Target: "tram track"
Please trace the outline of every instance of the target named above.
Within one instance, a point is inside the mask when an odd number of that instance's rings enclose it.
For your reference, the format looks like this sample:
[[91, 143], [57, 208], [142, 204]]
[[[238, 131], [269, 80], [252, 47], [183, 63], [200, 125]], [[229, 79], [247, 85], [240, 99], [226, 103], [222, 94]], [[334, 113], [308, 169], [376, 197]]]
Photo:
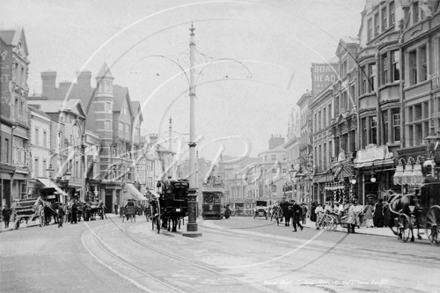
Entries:
[[[129, 228], [125, 228], [123, 231], [126, 236], [133, 241], [141, 246], [157, 253], [163, 256], [165, 256], [171, 259], [191, 266], [213, 274], [233, 281], [235, 282], [227, 285], [222, 285], [228, 290], [236, 286], [241, 286], [240, 292], [255, 292], [255, 289], [262, 292], [278, 292], [280, 291], [275, 291], [267, 287], [262, 286], [243, 281], [230, 275], [208, 267], [195, 262], [185, 258], [172, 254], [166, 252], [150, 245], [136, 238], [129, 232]], [[246, 287], [250, 287], [252, 288], [244, 288]], [[230, 290], [226, 292], [231, 292]]]
[[[214, 269], [195, 262], [166, 252], [148, 244], [135, 237], [129, 230], [131, 226], [122, 228], [115, 221], [114, 223], [95, 228], [91, 228], [83, 234], [82, 241], [83, 245], [92, 257], [107, 268], [145, 292], [241, 292], [280, 292], [257, 284], [253, 284], [239, 279], [226, 273], [220, 272]], [[124, 252], [110, 246], [113, 246], [99, 235], [111, 226], [114, 227], [135, 244], [154, 253], [155, 257], [166, 258], [166, 263], [171, 262], [170, 268], [182, 268], [193, 271], [195, 276], [204, 276], [203, 281], [198, 283], [191, 282], [190, 288], [181, 285], [168, 276], [162, 271], [155, 272], [151, 267], [147, 268], [141, 264], [136, 264], [137, 260], [130, 260], [130, 257], [124, 256]], [[85, 240], [88, 232], [89, 241], [93, 239], [93, 244], [94, 248], [89, 247]], [[138, 281], [139, 277], [148, 278], [148, 288], [145, 284], [145, 280]], [[173, 273], [173, 269], [169, 269], [170, 274]], [[98, 253], [95, 252], [99, 249]]]
[[[186, 293], [187, 291], [172, 285], [163, 278], [157, 276], [153, 274], [149, 273], [143, 268], [135, 264], [131, 261], [118, 253], [102, 240], [98, 235], [99, 232], [103, 230], [109, 226], [113, 226], [115, 224], [110, 224], [99, 227], [94, 230], [89, 227], [89, 231], [85, 232], [82, 237], [82, 241], [83, 245], [92, 257], [107, 268], [124, 279], [128, 281], [140, 289], [148, 293], [163, 292], [164, 286], [167, 290], [168, 293], [170, 289], [174, 292]], [[133, 277], [123, 273], [119, 270], [113, 265], [107, 264], [104, 260], [99, 258], [91, 249], [85, 242], [84, 237], [87, 233], [91, 233], [93, 236], [94, 244], [96, 244], [99, 248], [103, 252], [112, 259], [117, 262], [138, 273], [154, 282], [159, 284], [160, 286], [152, 284], [149, 284], [153, 289], [148, 288], [144, 285], [134, 279]]]

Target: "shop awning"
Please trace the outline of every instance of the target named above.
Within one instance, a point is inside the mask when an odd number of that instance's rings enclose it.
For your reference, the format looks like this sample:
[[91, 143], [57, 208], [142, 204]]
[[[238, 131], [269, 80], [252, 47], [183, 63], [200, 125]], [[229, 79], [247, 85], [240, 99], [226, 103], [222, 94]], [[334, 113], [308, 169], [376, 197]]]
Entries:
[[159, 198], [160, 198], [160, 196], [156, 191], [152, 190], [148, 190], [148, 192], [152, 194], [154, 197]]
[[141, 192], [139, 192], [133, 184], [126, 184], [128, 188], [128, 193], [130, 197], [136, 200], [145, 201], [148, 199], [144, 196], [143, 196]]
[[50, 187], [55, 189], [60, 195], [67, 196], [66, 192], [65, 192], [60, 188], [58, 187], [56, 183], [55, 183], [49, 179], [41, 178], [37, 178], [38, 181], [42, 183], [45, 187]]

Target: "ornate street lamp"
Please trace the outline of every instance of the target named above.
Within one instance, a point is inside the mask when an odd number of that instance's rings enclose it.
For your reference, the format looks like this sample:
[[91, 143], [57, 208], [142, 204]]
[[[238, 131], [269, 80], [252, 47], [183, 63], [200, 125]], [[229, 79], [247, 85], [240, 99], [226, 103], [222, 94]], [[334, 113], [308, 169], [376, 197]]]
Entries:
[[374, 172], [371, 176], [370, 181], [373, 183], [377, 182], [376, 181], [375, 175]]

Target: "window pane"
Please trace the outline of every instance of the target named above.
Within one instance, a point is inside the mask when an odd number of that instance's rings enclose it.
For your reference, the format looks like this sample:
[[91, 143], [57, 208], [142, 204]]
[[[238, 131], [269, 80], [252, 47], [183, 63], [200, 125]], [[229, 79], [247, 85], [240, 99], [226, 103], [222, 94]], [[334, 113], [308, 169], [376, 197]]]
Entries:
[[430, 114], [429, 107], [429, 102], [424, 102], [423, 107], [423, 109], [424, 113], [423, 118], [426, 119], [430, 118], [429, 112]]
[[415, 146], [417, 146], [421, 144], [422, 142], [422, 123], [417, 123], [419, 124], [415, 124]]
[[392, 52], [391, 57], [392, 55], [392, 81], [395, 81], [400, 80], [400, 58], [399, 51], [395, 50], [397, 51]]
[[413, 126], [412, 125], [408, 127], [408, 141], [409, 145], [407, 146], [413, 146], [414, 144], [413, 130]]
[[420, 81], [424, 81], [427, 80], [427, 58], [426, 45], [425, 45], [421, 47], [419, 53], [420, 51], [420, 61], [419, 59], [420, 65]]
[[422, 105], [420, 104], [414, 106], [414, 121], [418, 121], [422, 119]]

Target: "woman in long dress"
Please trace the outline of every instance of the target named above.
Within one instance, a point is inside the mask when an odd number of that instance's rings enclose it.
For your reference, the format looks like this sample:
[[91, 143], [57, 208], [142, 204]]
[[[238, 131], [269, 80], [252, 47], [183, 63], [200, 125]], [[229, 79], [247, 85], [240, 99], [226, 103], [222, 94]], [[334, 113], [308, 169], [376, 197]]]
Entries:
[[373, 228], [373, 213], [372, 211], [373, 209], [370, 203], [367, 203], [367, 204], [364, 209], [363, 214], [364, 212], [364, 218], [366, 227], [369, 228]]
[[375, 228], [376, 227], [382, 227], [384, 226], [384, 222], [383, 205], [383, 201], [382, 199], [378, 199], [380, 200], [375, 204], [374, 211], [374, 219], [373, 219]]

